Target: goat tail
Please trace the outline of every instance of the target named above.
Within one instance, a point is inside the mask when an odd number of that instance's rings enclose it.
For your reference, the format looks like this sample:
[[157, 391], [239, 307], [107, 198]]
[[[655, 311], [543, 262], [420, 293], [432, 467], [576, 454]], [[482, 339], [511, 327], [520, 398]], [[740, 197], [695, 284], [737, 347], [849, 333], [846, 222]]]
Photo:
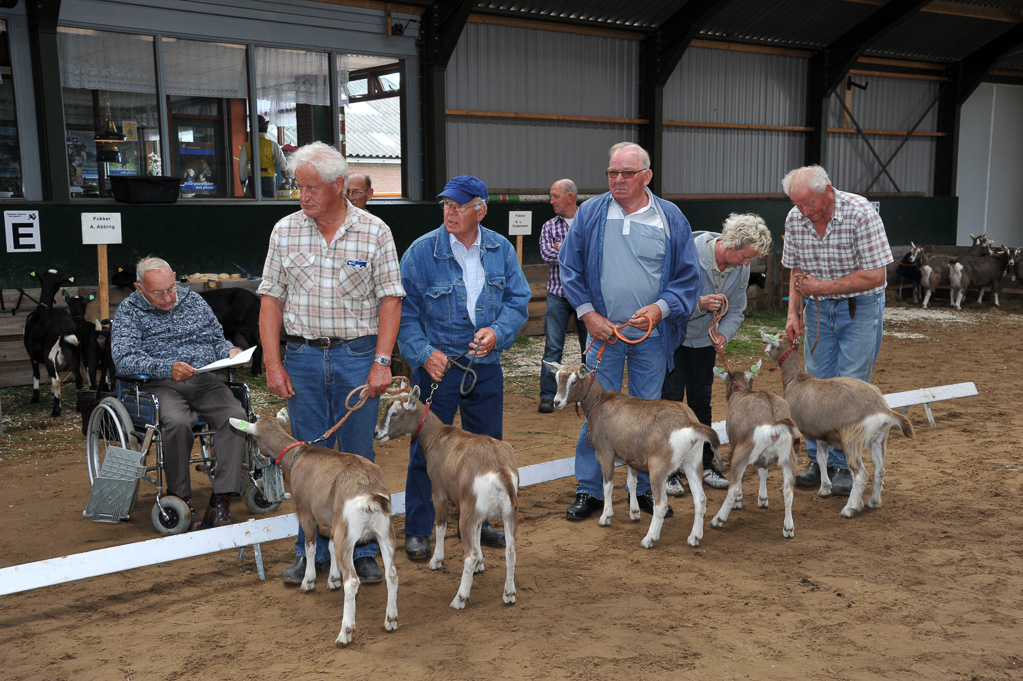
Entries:
[[963, 265], [960, 263], [955, 263], [950, 267], [949, 278], [951, 288], [958, 289], [962, 287], [962, 283]]
[[783, 426], [787, 428], [793, 440], [802, 438], [802, 435], [795, 423], [791, 418], [786, 417], [777, 421], [774, 425], [779, 426]]
[[79, 340], [75, 334], [69, 334], [62, 337], [62, 339], [64, 342], [74, 346], [79, 346]]
[[379, 507], [381, 513], [391, 516], [392, 506], [390, 497], [382, 494], [373, 494], [371, 498], [371, 505], [375, 505]]
[[904, 436], [911, 439], [915, 437], [914, 428], [911, 421], [903, 414], [896, 411], [892, 410], [893, 424], [898, 426]]
[[518, 497], [517, 492], [518, 482], [517, 478], [510, 469], [502, 469], [499, 473], [499, 478], [506, 491], [510, 501], [511, 507], [517, 509], [518, 505]]

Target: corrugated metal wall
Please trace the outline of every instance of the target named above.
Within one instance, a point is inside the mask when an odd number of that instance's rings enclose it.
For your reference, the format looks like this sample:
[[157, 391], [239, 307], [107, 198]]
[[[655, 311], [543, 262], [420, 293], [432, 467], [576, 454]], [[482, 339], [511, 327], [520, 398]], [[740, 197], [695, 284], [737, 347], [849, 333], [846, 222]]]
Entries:
[[[667, 121], [766, 126], [804, 126], [804, 95], [806, 84], [806, 61], [800, 58], [701, 48], [689, 48], [664, 89], [664, 117]], [[773, 130], [718, 129], [666, 126], [662, 185], [666, 194], [776, 193], [780, 191], [780, 178], [790, 169], [802, 164], [805, 133]]]
[[[755, 194], [780, 192], [780, 177], [803, 162], [806, 133], [798, 130], [764, 130], [755, 126], [803, 127], [808, 62], [803, 57], [692, 47], [687, 51], [664, 89], [665, 146], [661, 170], [664, 194]], [[622, 118], [637, 118], [639, 45], [637, 41], [471, 23], [461, 37], [447, 71], [447, 109], [452, 110]], [[498, 118], [450, 115], [447, 124], [448, 172], [476, 174], [498, 190], [545, 190], [553, 179], [570, 176], [584, 189], [602, 189], [607, 185], [602, 173], [610, 144], [638, 137], [635, 124]], [[868, 89], [853, 89], [851, 110], [863, 129], [908, 131], [930, 106], [942, 84], [936, 81], [859, 75], [853, 79]], [[837, 187], [850, 191], [865, 192], [881, 166], [858, 135], [832, 132], [828, 138], [827, 167]], [[901, 191], [932, 193], [936, 138], [915, 136], [905, 143], [888, 168]], [[880, 158], [887, 162], [904, 138], [893, 135], [868, 136]], [[846, 128], [837, 98], [845, 94], [840, 88], [829, 105], [829, 128]], [[931, 109], [916, 130], [929, 133], [936, 129], [937, 110]], [[748, 129], [677, 126], [670, 123], [729, 123]], [[869, 189], [875, 192], [896, 191], [884, 174]]]
[[[853, 82], [867, 85], [866, 90], [852, 87], [850, 109], [857, 123], [865, 130], [908, 131], [923, 117], [916, 132], [933, 132], [937, 130], [937, 109], [933, 105], [942, 83], [934, 81], [861, 75], [852, 75]], [[912, 136], [907, 142], [903, 136], [867, 134], [866, 138], [882, 161], [888, 162], [901, 144], [903, 145], [887, 168], [900, 191], [932, 194], [937, 137]], [[828, 170], [836, 186], [852, 192], [895, 192], [897, 188], [884, 173], [875, 181], [882, 167], [859, 134], [831, 133], [828, 139]], [[840, 88], [832, 98], [829, 107], [829, 126], [843, 128], [848, 127], [838, 97], [844, 97], [844, 90]]]
[[[470, 23], [463, 33], [446, 72], [447, 109], [633, 119], [637, 117], [638, 45], [637, 41]], [[562, 177], [571, 177], [581, 188], [607, 190], [604, 175], [609, 147], [618, 141], [636, 139], [636, 125], [622, 124], [449, 116], [447, 123], [447, 166], [450, 174], [475, 174], [495, 189], [549, 189], [551, 182]]]

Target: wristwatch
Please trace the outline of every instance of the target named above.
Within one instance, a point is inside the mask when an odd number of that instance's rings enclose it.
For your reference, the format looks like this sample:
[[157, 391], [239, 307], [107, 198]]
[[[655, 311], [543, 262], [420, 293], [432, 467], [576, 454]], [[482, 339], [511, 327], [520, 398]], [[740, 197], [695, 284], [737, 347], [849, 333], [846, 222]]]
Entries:
[[374, 358], [374, 362], [382, 366], [389, 367], [391, 364], [391, 358], [384, 356], [377, 356]]

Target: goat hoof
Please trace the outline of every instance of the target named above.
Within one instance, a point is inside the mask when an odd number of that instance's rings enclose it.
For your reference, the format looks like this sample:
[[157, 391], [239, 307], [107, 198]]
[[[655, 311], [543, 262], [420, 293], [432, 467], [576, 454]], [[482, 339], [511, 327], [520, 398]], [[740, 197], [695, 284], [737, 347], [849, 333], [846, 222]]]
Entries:
[[716, 517], [711, 520], [711, 525], [715, 528], [719, 528], [723, 527], [724, 523], [724, 521], [720, 520]]
[[641, 513], [638, 509], [634, 511], [630, 509], [630, 519], [635, 522], [635, 521], [639, 521], [641, 517]]
[[786, 538], [790, 538], [794, 537], [794, 528], [783, 528], [783, 537]]
[[698, 547], [700, 542], [700, 538], [694, 535], [692, 535], [688, 538], [687, 542], [690, 546], [694, 547]]
[[397, 619], [395, 618], [387, 618], [384, 624], [384, 629], [387, 631], [394, 631], [398, 628]]
[[856, 509], [847, 507], [841, 511], [840, 516], [847, 518], [852, 518], [856, 513]]
[[339, 647], [344, 647], [352, 641], [352, 629], [345, 629], [340, 632], [336, 640], [336, 645]]
[[505, 593], [503, 596], [504, 603], [509, 605], [514, 604], [516, 600], [516, 596], [514, 592], [510, 593]]
[[830, 485], [826, 486], [822, 486], [818, 493], [820, 497], [830, 497], [832, 493], [831, 487]]
[[329, 591], [337, 591], [341, 588], [342, 584], [340, 579], [335, 580], [333, 579], [328, 579], [327, 584]]
[[429, 569], [435, 571], [441, 569], [443, 566], [443, 561], [431, 560], [428, 565]]
[[761, 508], [769, 508], [769, 500], [766, 498], [761, 498], [759, 499], [758, 500], [758, 506]]
[[304, 593], [309, 593], [315, 590], [315, 582], [303, 582], [300, 587], [300, 591]]
[[456, 596], [451, 603], [450, 606], [452, 609], [461, 610], [465, 608], [465, 604], [467, 599], [464, 599], [460, 596]]
[[653, 545], [653, 540], [648, 539], [644, 538], [641, 542], [641, 546], [646, 549], [651, 549]]
[[609, 526], [611, 523], [611, 516], [601, 516], [597, 523], [601, 526]]

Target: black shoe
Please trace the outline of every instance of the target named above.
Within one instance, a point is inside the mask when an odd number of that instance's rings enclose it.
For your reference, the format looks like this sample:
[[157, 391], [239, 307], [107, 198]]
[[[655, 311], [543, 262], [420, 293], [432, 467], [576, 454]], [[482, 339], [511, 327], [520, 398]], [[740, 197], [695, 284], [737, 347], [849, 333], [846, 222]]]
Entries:
[[481, 534], [480, 543], [484, 546], [495, 548], [503, 548], [505, 545], [505, 536], [504, 532], [489, 525], [484, 525], [481, 529]]
[[354, 565], [358, 578], [362, 584], [379, 584], [383, 579], [383, 574], [382, 570], [377, 563], [374, 557], [369, 556], [354, 559]]
[[851, 493], [853, 482], [851, 471], [847, 469], [841, 469], [829, 467], [828, 473], [832, 483], [832, 494], [838, 496], [848, 497]]
[[538, 413], [542, 413], [545, 414], [554, 412], [554, 407], [552, 399], [544, 398], [540, 400], [538, 409]]
[[431, 555], [430, 546], [428, 537], [406, 536], [405, 543], [405, 551], [409, 559], [413, 561], [424, 561], [429, 559]]
[[[306, 568], [306, 556], [297, 556], [293, 564], [282, 573], [282, 579], [285, 584], [294, 585], [300, 585], [304, 579]], [[315, 562], [314, 567], [317, 574], [328, 572], [330, 566], [329, 562]]]
[[812, 460], [805, 470], [795, 476], [794, 483], [796, 487], [805, 488], [812, 488], [819, 487], [821, 482], [820, 469], [816, 461]]
[[[648, 490], [647, 492], [637, 495], [637, 499], [640, 510], [649, 514], [653, 515], [654, 502], [653, 499], [652, 492]], [[673, 517], [674, 513], [672, 508], [669, 504], [664, 518]]]
[[575, 502], [568, 507], [566, 511], [566, 518], [569, 520], [581, 520], [589, 518], [597, 508], [603, 508], [604, 503], [602, 499], [598, 499], [587, 493], [577, 493]]

